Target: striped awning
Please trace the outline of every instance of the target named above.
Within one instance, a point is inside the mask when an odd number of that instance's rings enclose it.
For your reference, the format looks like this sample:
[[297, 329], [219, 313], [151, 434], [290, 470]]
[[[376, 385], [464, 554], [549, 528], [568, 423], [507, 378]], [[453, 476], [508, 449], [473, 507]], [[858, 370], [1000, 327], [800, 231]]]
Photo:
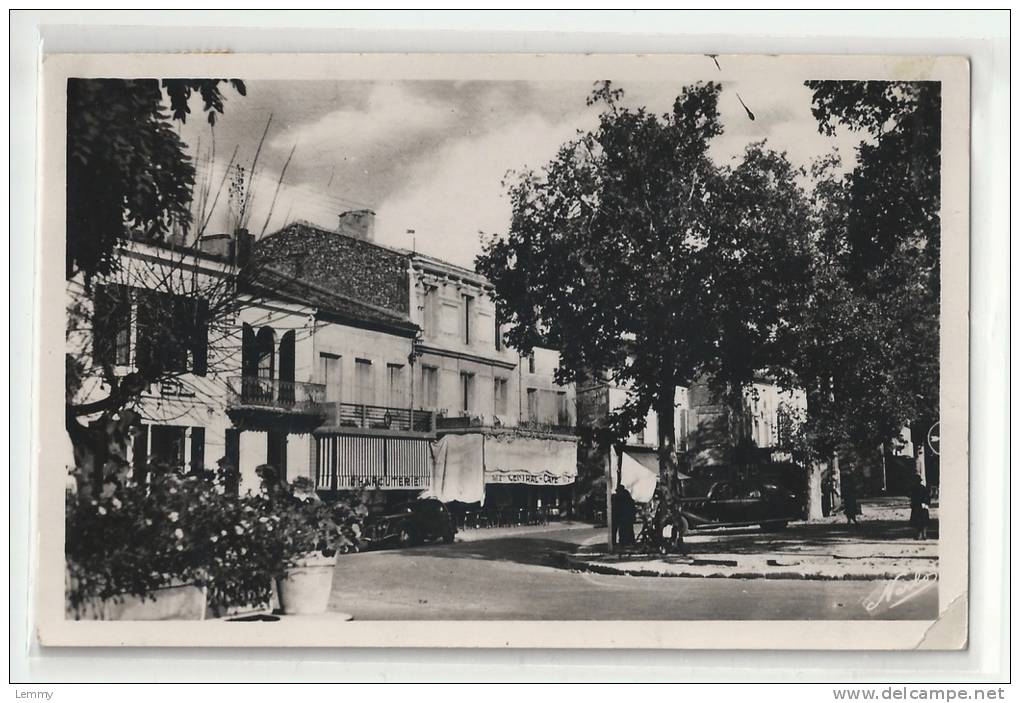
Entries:
[[317, 471], [316, 484], [319, 489], [342, 490], [365, 488], [374, 488], [386, 490], [412, 490], [428, 488], [431, 482], [432, 468], [432, 454], [429, 440], [420, 438], [373, 437], [347, 435], [331, 435], [317, 438]]

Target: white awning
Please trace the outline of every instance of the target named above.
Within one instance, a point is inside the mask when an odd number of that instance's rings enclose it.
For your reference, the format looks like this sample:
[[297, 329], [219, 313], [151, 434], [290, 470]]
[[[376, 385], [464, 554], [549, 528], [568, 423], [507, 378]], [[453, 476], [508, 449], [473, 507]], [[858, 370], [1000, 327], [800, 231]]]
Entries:
[[483, 438], [479, 433], [470, 434], [451, 434], [442, 437], [433, 444], [433, 469], [431, 485], [422, 497], [434, 497], [444, 502], [455, 501], [469, 503], [484, 502], [483, 464]]
[[512, 433], [485, 435], [484, 450], [484, 483], [502, 484], [513, 483], [536, 485], [569, 485], [575, 481], [577, 473], [577, 444], [573, 439], [549, 439]]
[[625, 449], [622, 455], [622, 463], [614, 449], [611, 454], [611, 487], [614, 491], [618, 483], [617, 478], [619, 468], [620, 482], [629, 491], [635, 502], [648, 502], [652, 499], [657, 484], [659, 471], [657, 454], [653, 451], [636, 449]]

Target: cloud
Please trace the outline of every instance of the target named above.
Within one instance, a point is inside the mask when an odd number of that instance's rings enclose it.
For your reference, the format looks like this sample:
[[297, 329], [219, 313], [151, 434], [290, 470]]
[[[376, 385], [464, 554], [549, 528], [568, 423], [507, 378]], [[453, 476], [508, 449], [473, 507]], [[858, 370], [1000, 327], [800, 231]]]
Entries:
[[486, 134], [452, 140], [425, 162], [418, 163], [411, 168], [406, 186], [383, 201], [378, 208], [377, 235], [380, 242], [411, 248], [412, 242], [406, 230], [414, 228], [417, 250], [470, 267], [481, 246], [480, 231], [489, 234], [506, 232], [510, 217], [510, 204], [503, 181], [508, 171], [542, 167], [551, 159], [561, 144], [574, 137], [577, 123], [574, 119], [551, 121], [537, 114], [530, 114]]
[[364, 158], [381, 147], [396, 150], [417, 144], [449, 127], [456, 117], [456, 106], [432, 100], [400, 83], [376, 83], [372, 88], [363, 105], [348, 105], [324, 115], [312, 123], [297, 126], [278, 135], [271, 141], [275, 149], [288, 149], [295, 143], [315, 155], [316, 160], [343, 160], [356, 161]]
[[[411, 247], [406, 229], [416, 229], [418, 249], [469, 266], [480, 247], [479, 231], [502, 234], [509, 225], [510, 205], [501, 182], [508, 169], [539, 168], [551, 159], [559, 145], [575, 136], [576, 130], [594, 127], [597, 109], [584, 106], [592, 84], [586, 81], [465, 81], [337, 82], [251, 81], [247, 98], [232, 101], [216, 129], [218, 145], [212, 185], [215, 189], [234, 143], [240, 145], [238, 161], [248, 167], [270, 112], [274, 123], [262, 153], [249, 226], [257, 234], [266, 220], [280, 170], [293, 144], [298, 146], [267, 227], [269, 233], [298, 218], [333, 228], [339, 211], [369, 206], [378, 213], [377, 236], [382, 243]], [[751, 142], [766, 139], [772, 148], [786, 152], [795, 165], [808, 167], [812, 159], [839, 145], [844, 159], [852, 158], [855, 138], [843, 134], [833, 139], [819, 134], [810, 107], [811, 92], [798, 81], [778, 83], [735, 76], [724, 83], [718, 109], [726, 131], [713, 144], [711, 154], [719, 164], [730, 163]], [[625, 105], [644, 106], [658, 115], [669, 111], [683, 81], [645, 81], [616, 84], [626, 90]], [[209, 231], [224, 231], [232, 225], [226, 214], [227, 192], [222, 193]], [[737, 98], [737, 92], [756, 116], [750, 120]], [[189, 122], [185, 130], [196, 137], [202, 125]]]

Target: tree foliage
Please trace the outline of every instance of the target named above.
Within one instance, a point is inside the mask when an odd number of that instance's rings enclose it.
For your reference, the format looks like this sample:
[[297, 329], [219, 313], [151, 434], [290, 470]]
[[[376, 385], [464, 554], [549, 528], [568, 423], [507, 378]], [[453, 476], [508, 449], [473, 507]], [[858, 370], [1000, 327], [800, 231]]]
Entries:
[[831, 161], [818, 166], [814, 195], [818, 234], [813, 267], [813, 290], [798, 331], [800, 342], [794, 365], [810, 396], [809, 428], [819, 449], [826, 452], [847, 445], [862, 453], [894, 438], [905, 424], [934, 422], [938, 414], [940, 206], [940, 85], [932, 82], [811, 81], [814, 111], [821, 132], [831, 134], [839, 124], [864, 136], [853, 171], [839, 176]]
[[[174, 225], [188, 227], [195, 169], [174, 126], [174, 120], [185, 122], [190, 112], [189, 101], [193, 93], [199, 95], [209, 123], [214, 124], [216, 114], [222, 113], [224, 99], [219, 88], [224, 79], [141, 79], [69, 79], [67, 89], [67, 180], [66, 275], [68, 279], [80, 272], [89, 280], [94, 276], [108, 273], [115, 267], [114, 248], [132, 230], [153, 239], [163, 239]], [[243, 96], [246, 88], [240, 80], [228, 81]]]
[[674, 387], [687, 385], [707, 371], [721, 383], [741, 389], [758, 371], [780, 361], [789, 336], [793, 287], [806, 285], [810, 204], [793, 179], [796, 172], [785, 157], [760, 144], [749, 145], [737, 165], [720, 167], [708, 156], [709, 145], [722, 131], [717, 109], [721, 85], [704, 82], [684, 88], [665, 115], [621, 106], [622, 92], [605, 82], [597, 86], [588, 103], [602, 107], [598, 127], [563, 145], [553, 160], [539, 172], [524, 172], [511, 187], [512, 217], [508, 235], [490, 240], [476, 263], [493, 284], [510, 343], [525, 353], [538, 344], [558, 349], [562, 361], [556, 376], [560, 382], [583, 381], [597, 371], [630, 390], [628, 403], [611, 415], [603, 442], [618, 443], [643, 426], [649, 409], [659, 413], [660, 470], [668, 472], [668, 455], [673, 446]]
[[[67, 214], [66, 225], [67, 329], [65, 424], [74, 447], [76, 464], [97, 474], [107, 465], [124, 465], [129, 426], [137, 414], [124, 410], [152, 383], [183, 377], [185, 372], [204, 375], [208, 348], [225, 335], [224, 324], [238, 304], [233, 278], [224, 276], [210, 282], [183, 273], [179, 263], [188, 252], [156, 246], [165, 259], [148, 268], [146, 281], [138, 270], [120, 267], [116, 248], [133, 236], [159, 244], [177, 227], [187, 229], [196, 170], [173, 123], [187, 121], [190, 97], [197, 93], [210, 125], [223, 110], [224, 99], [219, 88], [224, 79], [69, 79], [67, 87]], [[86, 382], [102, 384], [104, 392], [95, 400], [94, 388], [83, 388]], [[239, 80], [228, 81], [243, 96], [246, 88]], [[139, 332], [132, 348], [132, 324]], [[95, 417], [86, 426], [81, 419]], [[133, 368], [121, 376], [124, 366]]]

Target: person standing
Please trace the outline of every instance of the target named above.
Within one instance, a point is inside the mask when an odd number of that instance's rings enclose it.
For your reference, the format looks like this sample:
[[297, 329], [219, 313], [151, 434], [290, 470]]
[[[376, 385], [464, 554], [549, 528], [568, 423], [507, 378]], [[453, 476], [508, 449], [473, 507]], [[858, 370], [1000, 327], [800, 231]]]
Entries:
[[625, 546], [633, 545], [635, 541], [634, 529], [634, 525], [636, 517], [636, 505], [631, 494], [623, 485], [619, 485], [616, 490], [617, 498], [617, 509], [619, 531], [618, 544]]
[[915, 532], [915, 539], [922, 540], [927, 540], [927, 531], [930, 518], [929, 508], [931, 499], [929, 489], [924, 484], [920, 475], [915, 475], [914, 482], [911, 492], [911, 509], [909, 523]]
[[838, 497], [838, 492], [836, 491], [835, 484], [832, 474], [827, 471], [825, 477], [822, 488], [822, 513], [823, 517], [827, 517], [832, 514], [835, 504], [835, 498]]
[[856, 477], [852, 474], [848, 474], [845, 481], [843, 481], [843, 489], [842, 498], [844, 513], [847, 519], [848, 525], [858, 525], [857, 518], [861, 511], [858, 501]]

